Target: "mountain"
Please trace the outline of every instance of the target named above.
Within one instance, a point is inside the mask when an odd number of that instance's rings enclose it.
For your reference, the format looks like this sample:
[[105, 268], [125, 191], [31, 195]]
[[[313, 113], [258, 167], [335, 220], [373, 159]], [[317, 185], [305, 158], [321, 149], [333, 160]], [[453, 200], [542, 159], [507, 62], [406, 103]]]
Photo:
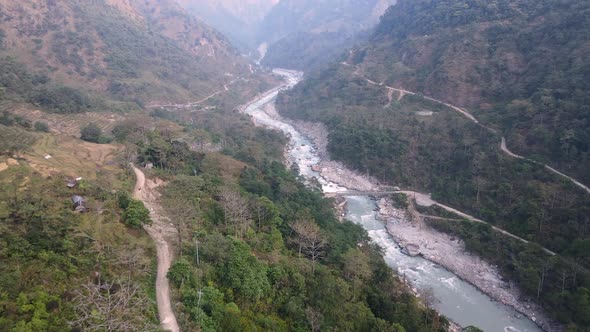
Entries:
[[[566, 178], [551, 171], [546, 164], [588, 185], [590, 181], [589, 165], [590, 129], [589, 96], [590, 74], [589, 49], [590, 3], [571, 0], [548, 1], [402, 0], [387, 11], [371, 36], [361, 45], [342, 54], [338, 61], [308, 74], [305, 80], [293, 89], [280, 95], [277, 102], [279, 111], [288, 117], [325, 123], [329, 130], [328, 148], [332, 157], [388, 183], [432, 193], [433, 198], [560, 254], [552, 258], [533, 245], [523, 252], [504, 240], [492, 240], [490, 232], [474, 226], [468, 232], [451, 223], [444, 228], [452, 230], [466, 242], [468, 248], [497, 265], [532, 298], [540, 302], [554, 318], [583, 327], [588, 326], [587, 308], [578, 298], [590, 284], [590, 261], [585, 253], [590, 243], [590, 197], [586, 191]], [[500, 144], [504, 136], [511, 154]], [[514, 153], [536, 161], [515, 158]]]
[[246, 52], [256, 49], [256, 32], [258, 24], [262, 21], [271, 8], [279, 1], [277, 0], [248, 0], [244, 1], [238, 0], [179, 0], [179, 3], [184, 7], [192, 14], [206, 22], [221, 32], [230, 39], [235, 46]]
[[18, 1], [0, 0], [0, 26], [2, 47], [0, 57], [12, 57], [32, 74], [51, 80], [50, 85], [60, 84], [108, 98], [145, 104], [156, 102], [194, 100], [208, 95], [220, 89], [229, 81], [231, 76], [250, 76], [249, 62], [239, 55], [226, 39], [217, 32], [188, 14], [182, 7], [172, 0], [112, 0], [104, 1], [56, 0], [41, 2], [30, 0]]
[[268, 66], [305, 69], [323, 62], [330, 57], [338, 53], [351, 43], [351, 39], [360, 32], [371, 28], [378, 22], [379, 18], [391, 4], [395, 4], [396, 0], [364, 0], [360, 1], [348, 0], [326, 0], [322, 1], [302, 0], [283, 0], [273, 7], [259, 26], [258, 37], [260, 43], [267, 42], [269, 50], [262, 63]]
[[504, 133], [511, 147], [518, 152], [548, 163], [590, 184], [590, 173], [586, 172], [590, 165], [590, 96], [590, 64], [587, 60], [590, 50], [590, 41], [584, 37], [588, 33], [590, 6], [587, 2], [565, 1], [534, 2], [523, 0], [519, 1], [499, 1], [482, 4], [477, 1], [446, 1], [435, 4], [429, 1], [401, 2], [399, 8], [392, 8], [384, 17], [373, 38], [373, 44], [357, 53], [359, 66], [376, 81], [404, 87], [471, 110]]

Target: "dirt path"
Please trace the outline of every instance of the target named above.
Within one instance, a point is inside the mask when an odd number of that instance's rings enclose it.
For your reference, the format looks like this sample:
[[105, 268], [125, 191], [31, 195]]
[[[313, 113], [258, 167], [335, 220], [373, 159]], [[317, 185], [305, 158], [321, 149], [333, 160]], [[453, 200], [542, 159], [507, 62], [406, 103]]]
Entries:
[[[388, 99], [389, 101], [386, 107], [391, 104], [391, 97], [390, 92], [393, 91], [400, 93], [399, 101], [402, 99], [404, 95], [414, 95], [419, 96], [427, 100], [444, 105], [458, 112], [471, 121], [486, 129], [493, 134], [499, 134], [496, 130], [482, 124], [470, 113], [466, 110], [461, 108], [430, 97], [406, 90], [384, 85], [384, 83], [378, 83], [365, 77], [361, 76], [369, 83], [373, 85], [384, 86], [388, 91]], [[516, 154], [510, 151], [507, 147], [506, 141], [504, 137], [501, 137], [500, 149], [506, 154], [511, 157], [516, 158], [543, 165], [549, 171], [557, 175], [567, 179], [577, 186], [581, 188], [585, 191], [590, 194], [590, 188], [577, 180], [555, 169], [548, 165], [540, 163], [536, 161]], [[357, 67], [342, 61], [342, 65], [350, 67]], [[353, 74], [360, 76], [358, 67]]]
[[230, 90], [230, 86], [234, 84], [242, 78], [237, 78], [223, 85], [223, 88], [199, 100], [182, 104], [153, 104], [146, 106], [149, 108], [178, 108], [176, 109], [190, 108], [198, 105], [222, 93]]
[[[474, 222], [487, 224], [491, 226], [494, 230], [500, 233], [520, 241], [524, 243], [529, 243], [529, 241], [515, 235], [500, 228], [494, 226], [490, 224], [485, 221], [465, 213], [453, 208], [437, 202], [433, 200], [430, 196], [422, 193], [411, 191], [400, 191], [400, 193], [406, 194], [408, 197], [413, 198], [417, 205], [427, 207], [435, 205], [445, 210], [468, 220]], [[546, 248], [542, 247], [545, 252], [553, 256], [557, 254], [556, 253]], [[419, 215], [422, 217], [427, 217], [432, 218], [432, 216], [424, 215]]]
[[501, 139], [501, 150], [508, 155], [514, 158], [522, 159], [534, 163], [542, 165], [551, 172], [560, 176], [568, 179], [576, 185], [584, 190], [588, 193], [590, 193], [590, 188], [573, 178], [567, 175], [562, 173], [548, 165], [540, 163], [531, 159], [516, 154], [509, 150], [506, 144], [506, 140], [503, 136]]
[[143, 172], [139, 169], [132, 165], [133, 170], [136, 176], [136, 183], [133, 194], [133, 198], [141, 200], [150, 211], [150, 216], [153, 222], [151, 226], [144, 227], [156, 244], [157, 250], [157, 260], [156, 295], [158, 311], [161, 325], [164, 330], [175, 332], [180, 331], [175, 315], [172, 309], [170, 297], [169, 283], [166, 275], [171, 265], [173, 256], [166, 238], [175, 230], [159, 212], [159, 206], [155, 201], [158, 195], [154, 190], [157, 185], [155, 182], [148, 183]]
[[501, 140], [501, 150], [508, 155], [514, 158], [523, 159], [527, 159], [522, 156], [518, 155], [517, 155], [512, 152], [508, 149], [506, 145], [506, 141], [504, 137], [502, 137]]
[[191, 102], [184, 104], [157, 104], [149, 105], [148, 108], [187, 108], [195, 106], [208, 100], [218, 95], [223, 92], [228, 90], [227, 85], [224, 85], [224, 89], [215, 92], [199, 100], [192, 102]]

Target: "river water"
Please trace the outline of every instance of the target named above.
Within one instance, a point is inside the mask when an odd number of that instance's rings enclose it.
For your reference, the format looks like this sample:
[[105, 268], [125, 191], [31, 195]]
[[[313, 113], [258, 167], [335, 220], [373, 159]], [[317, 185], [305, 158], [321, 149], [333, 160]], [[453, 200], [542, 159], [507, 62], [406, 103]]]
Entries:
[[[487, 332], [533, 332], [542, 331], [535, 323], [526, 318], [516, 318], [517, 312], [511, 308], [495, 301], [449, 271], [421, 257], [411, 257], [403, 254], [396, 243], [387, 232], [383, 222], [376, 220], [376, 202], [368, 197], [347, 197], [347, 219], [361, 225], [368, 233], [372, 240], [383, 248], [386, 263], [409, 282], [411, 286], [420, 291], [428, 291], [434, 296], [433, 307], [439, 312], [462, 326], [474, 325]], [[278, 92], [276, 91], [265, 95], [253, 102], [245, 109], [245, 113], [250, 114], [256, 124], [281, 131], [290, 138], [287, 156], [290, 162], [298, 165], [302, 176], [307, 180], [315, 179], [319, 181], [324, 192], [330, 193], [349, 190], [334, 183], [327, 181], [311, 169], [311, 165], [317, 164], [320, 160], [310, 141], [289, 124], [272, 118], [261, 109], [267, 104], [274, 102]], [[297, 83], [301, 78], [301, 74], [293, 71], [275, 70], [276, 73], [285, 76], [289, 83], [287, 88]]]

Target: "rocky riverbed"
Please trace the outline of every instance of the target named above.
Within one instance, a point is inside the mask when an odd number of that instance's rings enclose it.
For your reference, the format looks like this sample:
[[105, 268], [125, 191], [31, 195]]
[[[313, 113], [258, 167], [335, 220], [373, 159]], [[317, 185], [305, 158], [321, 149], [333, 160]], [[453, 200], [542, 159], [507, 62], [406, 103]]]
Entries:
[[270, 103], [264, 106], [264, 111], [272, 118], [276, 120], [291, 124], [294, 128], [312, 141], [319, 157], [322, 161], [316, 166], [318, 171], [322, 177], [328, 181], [336, 183], [351, 190], [367, 191], [376, 190], [378, 181], [366, 174], [361, 174], [350, 169], [340, 162], [330, 160], [327, 150], [328, 134], [328, 129], [321, 123], [316, 123], [297, 120], [287, 119], [281, 116], [277, 111], [273, 103]]
[[[460, 240], [439, 232], [422, 223], [417, 224], [411, 221], [405, 210], [395, 208], [389, 199], [379, 200], [379, 219], [385, 221], [387, 230], [397, 243], [402, 244], [411, 243], [418, 244], [423, 257], [447, 269], [474, 286], [492, 298], [514, 308], [534, 321], [547, 331], [557, 331], [561, 329], [552, 326], [542, 313], [539, 307], [522, 299], [519, 290], [513, 285], [503, 279], [496, 267], [465, 251], [464, 245]], [[321, 124], [285, 119], [278, 114], [272, 102], [264, 106], [264, 112], [274, 119], [283, 122], [288, 123], [311, 140], [321, 159], [320, 163], [314, 167], [325, 180], [338, 184], [351, 190], [370, 191], [377, 189], [381, 185], [375, 179], [351, 170], [341, 163], [329, 160], [327, 149], [328, 130]], [[341, 216], [344, 205], [339, 201], [339, 213]]]
[[461, 240], [447, 234], [436, 231], [422, 222], [413, 221], [405, 210], [395, 208], [392, 201], [387, 198], [383, 198], [378, 201], [378, 218], [386, 222], [386, 228], [389, 233], [401, 247], [409, 243], [420, 245], [420, 254], [425, 258], [442, 266], [476, 287], [489, 296], [498, 301], [512, 307], [538, 324], [546, 331], [555, 331], [555, 327], [548, 320], [544, 319], [543, 311], [538, 305], [524, 300], [518, 288], [502, 277], [497, 267], [490, 264], [483, 260], [478, 256], [467, 253], [464, 244]]

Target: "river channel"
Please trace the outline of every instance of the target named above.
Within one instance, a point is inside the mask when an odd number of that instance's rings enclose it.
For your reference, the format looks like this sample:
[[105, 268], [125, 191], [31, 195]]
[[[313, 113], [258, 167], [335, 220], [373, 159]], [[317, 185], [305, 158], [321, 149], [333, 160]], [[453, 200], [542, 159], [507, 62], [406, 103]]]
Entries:
[[[510, 307], [497, 302], [451, 272], [421, 257], [411, 257], [403, 254], [396, 243], [387, 232], [383, 222], [376, 220], [376, 202], [369, 197], [347, 197], [347, 211], [346, 218], [362, 226], [368, 233], [372, 240], [383, 248], [385, 262], [400, 275], [405, 277], [411, 286], [419, 291], [429, 291], [434, 297], [433, 307], [442, 314], [462, 326], [474, 325], [487, 332], [525, 332], [542, 331], [534, 322], [526, 318], [517, 318], [517, 312]], [[281, 131], [290, 138], [287, 156], [290, 162], [298, 165], [302, 176], [307, 180], [317, 179], [321, 185], [324, 192], [330, 193], [349, 190], [334, 183], [327, 181], [311, 169], [312, 165], [319, 163], [320, 159], [310, 140], [300, 133], [290, 124], [270, 117], [263, 109], [266, 104], [274, 102], [279, 91], [271, 91], [253, 102], [243, 111], [251, 116], [257, 125]], [[275, 70], [276, 73], [285, 77], [289, 83], [286, 88], [293, 86], [301, 79], [301, 74], [293, 71]]]

